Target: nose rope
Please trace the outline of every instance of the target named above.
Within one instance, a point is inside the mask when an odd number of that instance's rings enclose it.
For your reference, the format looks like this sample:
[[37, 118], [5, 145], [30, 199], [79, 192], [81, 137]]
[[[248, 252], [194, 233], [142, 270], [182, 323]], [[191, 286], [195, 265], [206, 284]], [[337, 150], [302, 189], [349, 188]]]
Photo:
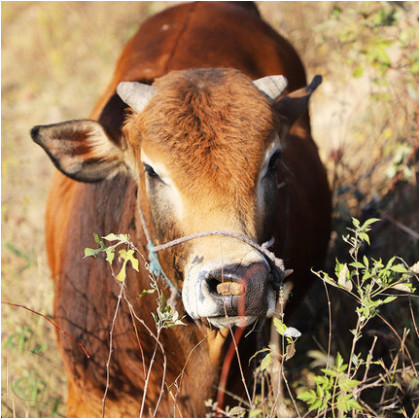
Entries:
[[151, 236], [147, 227], [141, 208], [139, 208], [139, 212], [140, 218], [145, 235], [147, 240], [148, 256], [148, 268], [149, 272], [155, 276], [159, 276], [163, 278], [168, 285], [172, 288], [172, 291], [175, 291], [178, 296], [179, 292], [176, 287], [166, 274], [163, 269], [159, 261], [156, 250], [154, 251], [155, 246], [152, 241]]
[[155, 246], [152, 247], [151, 251], [158, 252], [191, 240], [204, 237], [218, 235], [225, 236], [237, 239], [242, 241], [259, 251], [263, 255], [278, 269], [282, 272], [286, 271], [285, 270], [283, 260], [276, 257], [273, 252], [269, 251], [268, 248], [273, 245], [274, 240], [272, 239], [261, 245], [257, 244], [252, 240], [247, 237], [233, 232], [221, 230], [216, 230], [212, 231], [209, 231], [197, 233], [189, 235], [167, 242], [167, 243]]
[[172, 288], [176, 290], [177, 294], [179, 294], [178, 290], [166, 274], [163, 269], [159, 261], [157, 254], [158, 253], [154, 251], [155, 246], [151, 240], [149, 240], [147, 245], [149, 258], [148, 269], [150, 273], [156, 276], [160, 276], [164, 278], [167, 284]]
[[160, 245], [154, 245], [149, 232], [141, 208], [139, 211], [141, 220], [148, 244], [149, 260], [149, 269], [152, 274], [162, 276], [169, 285], [176, 289], [175, 285], [171, 281], [165, 273], [158, 259], [157, 253], [164, 250], [191, 240], [214, 235], [226, 236], [240, 240], [257, 250], [264, 256], [271, 268], [271, 272], [274, 276], [274, 281], [275, 289], [279, 290], [280, 282], [284, 280], [293, 270], [286, 270], [282, 259], [276, 257], [274, 253], [267, 249], [274, 244], [274, 239], [272, 238], [268, 241], [260, 245], [247, 237], [230, 231], [218, 230], [196, 233], [179, 238]]

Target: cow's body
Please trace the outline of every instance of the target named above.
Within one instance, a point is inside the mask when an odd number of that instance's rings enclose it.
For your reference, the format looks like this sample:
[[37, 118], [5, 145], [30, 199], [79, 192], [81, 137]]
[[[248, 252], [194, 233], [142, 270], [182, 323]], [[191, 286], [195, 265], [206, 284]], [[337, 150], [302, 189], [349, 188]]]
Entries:
[[[57, 172], [53, 182], [47, 208], [47, 241], [49, 261], [56, 284], [54, 315], [62, 327], [85, 346], [92, 358], [87, 359], [76, 344], [59, 333], [58, 342], [70, 383], [68, 410], [70, 416], [96, 416], [100, 413], [106, 380], [106, 366], [109, 350], [109, 336], [120, 287], [112, 277], [107, 263], [100, 259], [83, 259], [83, 248], [93, 246], [93, 233], [104, 236], [111, 232], [128, 234], [147, 259], [146, 243], [137, 210], [137, 183], [129, 176], [122, 173], [98, 183], [77, 182]], [[124, 49], [109, 88], [92, 113], [90, 118], [98, 119], [115, 138], [119, 136], [126, 106], [114, 92], [120, 81], [139, 81], [150, 84], [156, 79], [176, 69], [228, 67], [238, 69], [252, 79], [281, 73], [287, 77], [289, 92], [306, 85], [304, 69], [292, 47], [261, 20], [253, 5], [199, 3], [179, 5], [149, 19]], [[283, 145], [283, 159], [289, 173], [286, 186], [279, 190], [278, 206], [275, 212], [276, 226], [271, 235], [275, 237], [274, 252], [283, 259], [287, 268], [294, 268], [291, 305], [299, 300], [310, 284], [309, 267], [320, 267], [325, 253], [329, 234], [330, 200], [326, 176], [310, 133], [308, 114], [303, 114], [292, 127]], [[204, 416], [204, 400], [214, 398], [228, 333], [212, 329], [186, 318], [187, 325], [163, 331], [160, 339], [167, 357], [166, 387], [158, 416], [172, 416], [176, 404], [184, 416]], [[141, 324], [136, 323], [141, 345], [140, 349], [127, 305], [122, 301], [113, 337], [113, 352], [111, 362], [111, 383], [106, 405], [107, 417], [138, 416], [145, 377], [156, 343]], [[156, 310], [155, 295], [138, 296], [143, 289], [149, 288], [149, 274], [140, 261], [140, 273], [128, 268], [127, 293], [138, 314], [151, 329], [155, 329], [151, 313]], [[146, 412], [153, 411], [159, 396], [163, 366], [161, 351], [157, 349], [157, 359], [153, 366], [146, 401]], [[242, 366], [247, 369], [248, 358], [258, 347], [257, 335], [253, 334], [241, 342]], [[240, 377], [234, 372], [227, 389], [241, 394], [243, 390]], [[162, 259], [162, 265], [170, 276], [172, 266]], [[185, 312], [179, 297], [176, 306], [182, 316]], [[175, 382], [182, 384], [178, 393]], [[162, 285], [169, 297], [169, 287]]]

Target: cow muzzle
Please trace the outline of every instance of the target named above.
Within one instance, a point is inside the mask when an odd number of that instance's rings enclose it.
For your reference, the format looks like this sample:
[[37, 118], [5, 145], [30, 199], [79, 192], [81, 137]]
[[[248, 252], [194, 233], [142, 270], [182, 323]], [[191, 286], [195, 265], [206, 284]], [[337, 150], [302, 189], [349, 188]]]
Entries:
[[185, 307], [190, 316], [196, 319], [207, 320], [209, 324], [219, 328], [225, 328], [231, 326], [247, 326], [259, 318], [273, 315], [275, 308], [276, 294], [269, 265], [264, 259], [248, 264], [249, 265], [237, 264], [218, 265], [214, 262], [199, 266], [194, 266], [189, 272], [185, 281], [182, 294]]

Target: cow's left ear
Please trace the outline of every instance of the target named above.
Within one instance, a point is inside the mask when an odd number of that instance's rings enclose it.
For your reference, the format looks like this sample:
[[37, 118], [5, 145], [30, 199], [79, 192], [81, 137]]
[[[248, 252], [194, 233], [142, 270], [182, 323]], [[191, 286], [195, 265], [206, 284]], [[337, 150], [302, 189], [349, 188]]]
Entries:
[[126, 166], [123, 159], [123, 150], [112, 139], [101, 124], [95, 121], [89, 120], [77, 120], [57, 124], [42, 126], [35, 126], [31, 131], [31, 138], [44, 149], [58, 169], [70, 178], [84, 182], [97, 182], [113, 176], [122, 170], [126, 170]]
[[277, 101], [273, 105], [274, 109], [278, 112], [281, 118], [289, 127], [294, 123], [303, 112], [307, 109], [310, 97], [315, 90], [322, 82], [322, 78], [320, 75], [316, 75], [313, 79], [311, 83], [305, 87], [297, 90], [284, 97]]

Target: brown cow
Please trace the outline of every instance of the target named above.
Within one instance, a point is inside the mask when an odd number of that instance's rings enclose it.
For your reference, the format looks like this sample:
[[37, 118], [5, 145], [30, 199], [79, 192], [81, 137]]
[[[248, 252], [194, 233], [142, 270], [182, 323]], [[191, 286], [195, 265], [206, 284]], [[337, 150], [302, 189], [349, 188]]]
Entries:
[[[145, 258], [149, 256], [145, 232], [141, 222], [143, 216], [152, 242], [156, 245], [187, 235], [217, 230], [238, 234], [260, 244], [274, 237], [274, 251], [294, 273], [289, 277], [293, 287], [290, 308], [299, 301], [311, 282], [310, 267], [320, 268], [327, 247], [330, 218], [330, 198], [326, 175], [310, 133], [307, 102], [319, 79], [306, 87], [304, 68], [291, 45], [263, 22], [253, 3], [191, 3], [173, 7], [147, 20], [122, 51], [112, 82], [88, 120], [34, 127], [32, 138], [44, 148], [59, 170], [54, 177], [47, 208], [47, 242], [49, 262], [55, 282], [54, 317], [61, 326], [84, 345], [91, 355], [88, 360], [74, 342], [58, 333], [58, 343], [69, 379], [68, 415], [78, 417], [101, 414], [111, 330], [120, 286], [111, 276], [108, 264], [102, 259], [82, 259], [84, 247], [92, 247], [92, 234], [127, 233]], [[223, 357], [230, 342], [228, 327], [257, 321], [259, 329], [240, 341], [240, 359], [246, 378], [252, 374], [248, 359], [266, 339], [262, 332], [264, 318], [274, 315], [279, 282], [268, 259], [251, 245], [239, 239], [221, 235], [213, 235], [191, 240], [158, 253], [160, 265], [181, 296], [175, 296], [176, 309], [188, 325], [161, 332], [160, 339], [168, 365], [164, 367], [162, 349], [158, 348], [147, 389], [144, 395], [145, 376], [157, 344], [144, 326], [134, 319], [123, 298], [116, 322], [110, 368], [110, 389], [107, 397], [106, 414], [111, 417], [137, 416], [145, 395], [145, 412], [170, 417], [176, 409], [184, 416], [205, 416], [205, 399], [215, 398]], [[141, 265], [139, 274], [130, 268], [126, 279], [126, 296], [146, 325], [155, 331], [152, 314], [156, 309], [155, 295], [137, 296], [149, 286], [149, 272]], [[235, 363], [227, 384], [227, 390], [242, 396], [243, 386]], [[165, 379], [162, 399], [156, 411], [164, 371]], [[170, 288], [162, 281], [161, 286], [169, 299]]]

